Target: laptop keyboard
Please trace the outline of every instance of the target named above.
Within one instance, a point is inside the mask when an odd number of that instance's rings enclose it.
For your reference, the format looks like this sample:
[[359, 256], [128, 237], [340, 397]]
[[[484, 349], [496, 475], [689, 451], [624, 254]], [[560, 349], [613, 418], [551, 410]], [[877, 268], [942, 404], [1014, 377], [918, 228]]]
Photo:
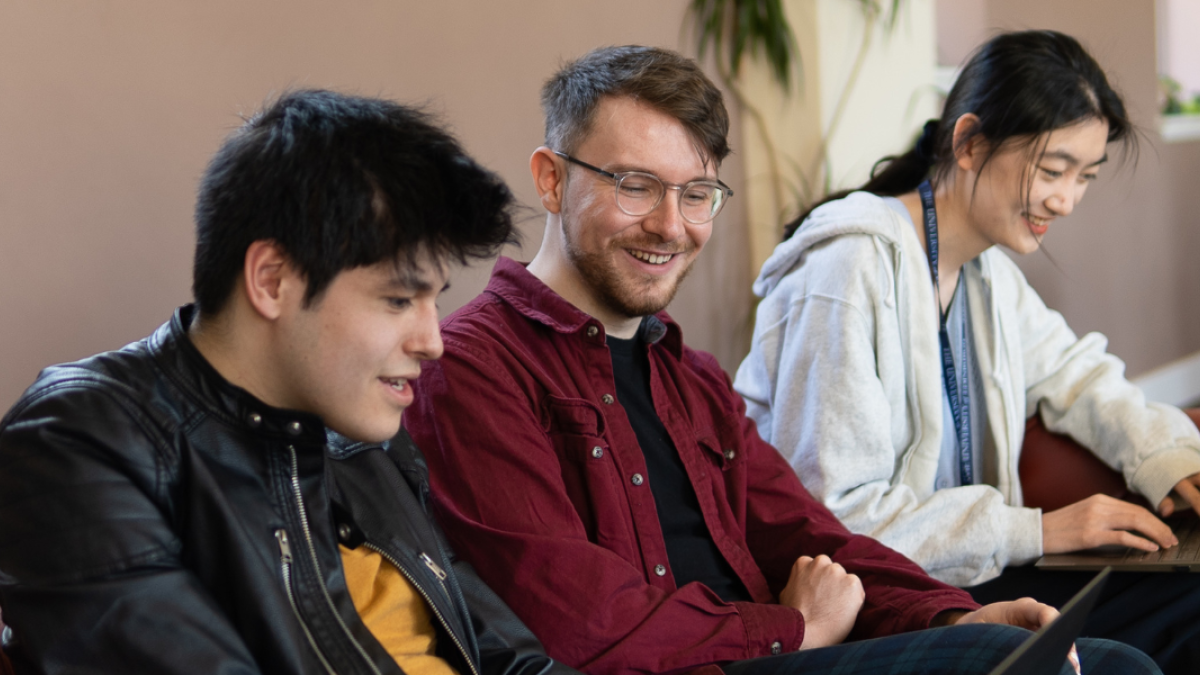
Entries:
[[1167, 562], [1190, 563], [1200, 561], [1200, 519], [1188, 517], [1172, 523], [1174, 532], [1180, 543], [1173, 547], [1153, 552], [1144, 552], [1133, 549], [1123, 558], [1122, 562], [1134, 563], [1141, 562]]

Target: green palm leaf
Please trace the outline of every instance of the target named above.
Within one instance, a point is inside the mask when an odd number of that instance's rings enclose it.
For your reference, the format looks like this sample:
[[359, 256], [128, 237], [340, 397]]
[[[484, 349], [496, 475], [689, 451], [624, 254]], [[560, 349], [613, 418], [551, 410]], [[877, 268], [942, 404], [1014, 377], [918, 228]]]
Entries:
[[785, 91], [790, 91], [793, 58], [799, 66], [799, 56], [791, 28], [788, 23], [780, 0], [693, 0], [688, 9], [696, 34], [698, 55], [702, 58], [710, 47], [714, 51], [719, 66], [732, 77], [737, 78], [744, 57], [748, 54], [756, 58], [762, 55], [775, 79]]

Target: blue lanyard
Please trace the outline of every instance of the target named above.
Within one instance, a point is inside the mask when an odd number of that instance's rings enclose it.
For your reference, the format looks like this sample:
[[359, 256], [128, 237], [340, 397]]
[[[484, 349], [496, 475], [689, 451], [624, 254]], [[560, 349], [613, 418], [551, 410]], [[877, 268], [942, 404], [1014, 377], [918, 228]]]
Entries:
[[[929, 264], [935, 289], [935, 300], [938, 304], [939, 324], [939, 335], [942, 357], [943, 380], [950, 406], [959, 446], [959, 468], [961, 485], [974, 484], [969, 385], [965, 381], [960, 389], [951, 351], [945, 312], [941, 311], [938, 266], [938, 233], [936, 213], [931, 184], [926, 179], [918, 187], [923, 208]], [[963, 325], [961, 353], [965, 366], [967, 351], [967, 329]]]

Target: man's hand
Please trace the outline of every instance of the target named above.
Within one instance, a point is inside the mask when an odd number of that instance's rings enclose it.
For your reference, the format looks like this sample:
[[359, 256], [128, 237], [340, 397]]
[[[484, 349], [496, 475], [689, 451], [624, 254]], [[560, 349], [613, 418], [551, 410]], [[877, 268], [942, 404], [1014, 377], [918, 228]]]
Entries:
[[865, 594], [861, 581], [856, 575], [850, 574], [839, 564], [834, 562], [826, 555], [820, 555], [815, 558], [802, 556], [794, 563], [787, 585], [780, 594], [780, 603], [800, 611], [805, 620], [805, 631], [800, 650], [836, 645], [841, 643], [850, 632], [865, 599]]
[[1178, 541], [1168, 526], [1143, 507], [1104, 495], [1098, 494], [1081, 501], [1042, 515], [1043, 549], [1046, 554], [1063, 553], [1116, 544], [1147, 551], [1154, 551], [1176, 545]]
[[1059, 616], [1058, 610], [1051, 606], [1038, 602], [1032, 598], [1027, 597], [1013, 601], [992, 603], [972, 612], [965, 613], [956, 619], [955, 624], [978, 623], [990, 623], [1011, 625], [1035, 631]]
[[[1190, 506], [1200, 515], [1200, 473], [1196, 473], [1183, 479], [1175, 485], [1173, 494], [1177, 495], [1186, 504]], [[1176, 510], [1175, 501], [1169, 493], [1159, 505], [1159, 512], [1164, 518], [1173, 514]]]
[[[1058, 617], [1060, 613], [1054, 607], [1038, 602], [1032, 598], [1027, 597], [1013, 601], [992, 603], [977, 610], [960, 615], [952, 623], [956, 624], [977, 623], [990, 623], [1011, 625], [1035, 631]], [[1077, 674], [1081, 672], [1080, 661], [1074, 643], [1068, 654], [1068, 658]]]

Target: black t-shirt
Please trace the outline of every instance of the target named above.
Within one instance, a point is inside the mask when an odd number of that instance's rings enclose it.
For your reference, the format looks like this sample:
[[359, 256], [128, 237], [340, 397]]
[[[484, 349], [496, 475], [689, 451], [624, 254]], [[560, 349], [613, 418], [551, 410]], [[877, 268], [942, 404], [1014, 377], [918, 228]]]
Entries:
[[729, 564], [720, 553], [707, 529], [695, 492], [680, 458], [654, 406], [651, 394], [649, 363], [647, 350], [640, 331], [634, 339], [607, 338], [613, 365], [618, 401], [623, 407], [636, 435], [647, 464], [647, 478], [653, 494], [672, 572], [678, 587], [694, 581], [704, 584], [725, 601], [750, 601], [751, 597]]

